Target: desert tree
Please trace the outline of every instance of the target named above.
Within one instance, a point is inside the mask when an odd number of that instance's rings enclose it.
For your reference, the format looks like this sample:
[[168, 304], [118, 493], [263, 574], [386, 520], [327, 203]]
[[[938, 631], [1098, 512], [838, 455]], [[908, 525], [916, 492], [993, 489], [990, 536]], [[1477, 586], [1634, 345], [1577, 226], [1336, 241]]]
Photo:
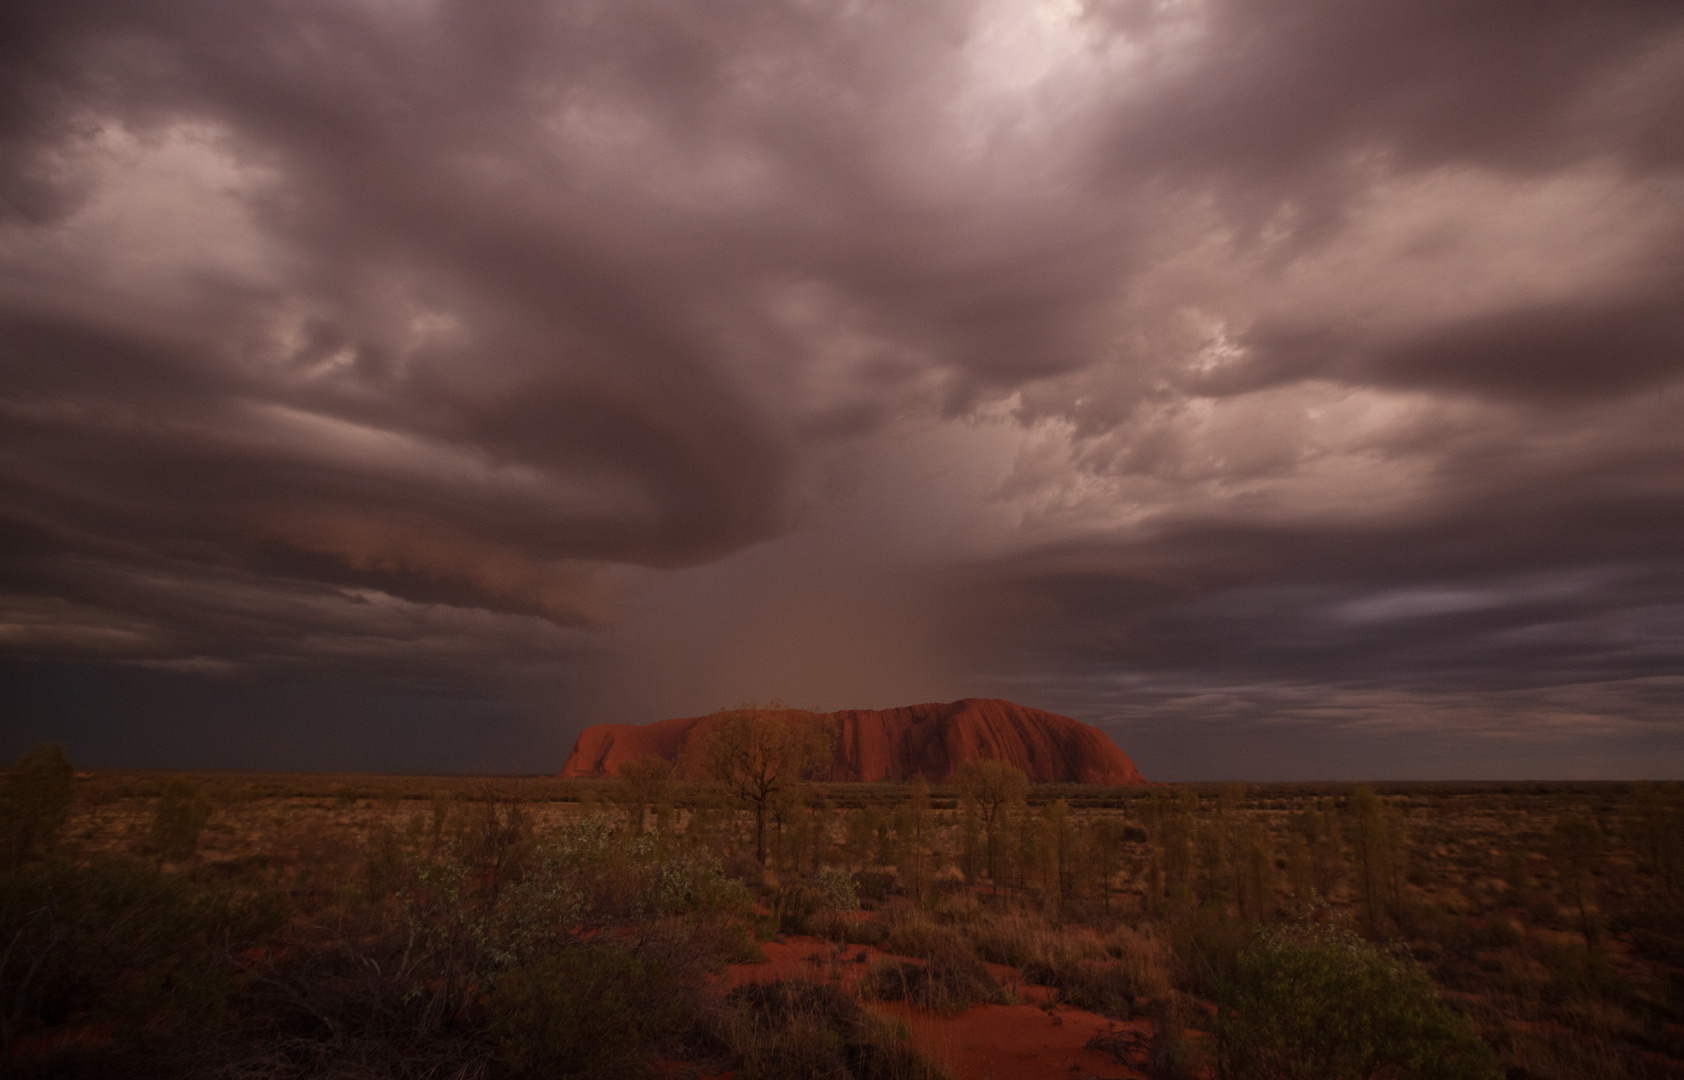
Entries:
[[620, 781], [619, 796], [625, 806], [634, 836], [643, 836], [648, 809], [663, 805], [670, 797], [673, 784], [673, 764], [662, 758], [651, 755], [623, 761], [616, 770]]
[[1244, 810], [1247, 790], [1243, 784], [1226, 785], [1218, 800], [1213, 826], [1219, 834], [1221, 844], [1220, 861], [1226, 868], [1225, 896], [1242, 920], [1260, 922], [1271, 905], [1274, 885], [1274, 855], [1268, 831], [1259, 820]]
[[62, 747], [54, 743], [41, 743], [27, 751], [6, 775], [0, 791], [0, 831], [5, 843], [5, 858], [10, 866], [15, 867], [50, 850], [68, 817], [74, 795], [74, 770]]
[[1638, 856], [1640, 864], [1653, 875], [1656, 885], [1664, 895], [1672, 897], [1684, 892], [1684, 794], [1677, 783], [1661, 785], [1643, 782], [1634, 785], [1631, 802], [1627, 809], [1625, 827], [1631, 846]]
[[875, 834], [874, 857], [875, 862], [879, 867], [896, 866], [900, 863], [899, 844], [899, 835], [894, 826], [893, 810], [873, 807], [872, 817]]
[[1594, 940], [1594, 930], [1589, 913], [1593, 890], [1592, 877], [1600, 867], [1602, 856], [1602, 833], [1595, 820], [1586, 814], [1572, 813], [1557, 818], [1551, 835], [1550, 855], [1556, 869], [1562, 898], [1565, 903], [1577, 910], [1582, 932], [1588, 945]]
[[154, 807], [151, 829], [151, 837], [161, 863], [186, 861], [196, 852], [202, 830], [213, 812], [210, 800], [197, 786], [178, 776], [167, 783]]
[[1028, 827], [1023, 834], [1029, 862], [1038, 880], [1048, 914], [1056, 914], [1062, 895], [1061, 889], [1063, 870], [1059, 837], [1068, 817], [1068, 807], [1060, 801], [1044, 804], [1037, 818], [1026, 815]]
[[1332, 811], [1318, 804], [1315, 808], [1305, 810], [1296, 818], [1295, 827], [1305, 839], [1309, 860], [1309, 871], [1313, 888], [1324, 898], [1330, 897], [1341, 885], [1346, 877], [1347, 869], [1335, 817]]
[[737, 709], [711, 717], [703, 745], [703, 761], [707, 774], [722, 786], [728, 796], [747, 808], [754, 814], [756, 859], [763, 865], [766, 861], [766, 828], [771, 802], [784, 792], [803, 783], [808, 776], [830, 762], [835, 747], [832, 726], [813, 713], [785, 709]]
[[987, 862], [986, 847], [980, 807], [974, 798], [962, 798], [959, 807], [959, 860], [960, 868], [967, 881], [974, 884], [977, 879], [986, 869]]
[[809, 789], [791, 788], [775, 802], [784, 815], [783, 855], [790, 867], [798, 873], [816, 870], [824, 863], [830, 837], [830, 825], [833, 812], [829, 802]]
[[1373, 789], [1361, 786], [1353, 792], [1347, 803], [1347, 828], [1357, 886], [1371, 934], [1379, 935], [1383, 915], [1395, 919], [1401, 915], [1407, 846], [1401, 814], [1394, 808], [1389, 808]]
[[1002, 818], [1010, 814], [1012, 808], [1026, 801], [1029, 785], [1026, 773], [1006, 762], [997, 760], [963, 761], [952, 777], [962, 799], [975, 807], [985, 836], [987, 873], [991, 881], [996, 880], [997, 860], [1000, 844]]
[[845, 863], [852, 869], [862, 870], [868, 865], [874, 847], [876, 828], [873, 811], [871, 807], [857, 807], [847, 811], [843, 818], [843, 838], [841, 848]]
[[930, 852], [933, 836], [933, 827], [928, 784], [921, 775], [914, 782], [907, 797], [895, 808], [892, 824], [896, 839], [897, 869], [905, 886], [915, 899], [922, 899], [925, 893], [929, 872]]
[[1155, 791], [1147, 807], [1147, 823], [1155, 848], [1152, 868], [1154, 898], [1162, 901], [1171, 912], [1184, 912], [1196, 907], [1194, 845], [1198, 796], [1188, 791]]
[[452, 793], [448, 790], [440, 789], [433, 792], [431, 798], [431, 833], [430, 837], [431, 849], [436, 852], [445, 841], [451, 813]]
[[1293, 823], [1286, 829], [1283, 844], [1283, 853], [1286, 875], [1286, 889], [1295, 902], [1301, 904], [1308, 903], [1316, 892], [1313, 880], [1311, 857], [1307, 839], [1302, 830]]
[[1209, 904], [1220, 910], [1226, 909], [1231, 896], [1231, 872], [1229, 854], [1229, 821], [1220, 803], [1216, 812], [1198, 825], [1196, 835], [1199, 875], [1199, 896], [1202, 904]]
[[802, 789], [793, 787], [781, 791], [768, 802], [768, 856], [770, 865], [783, 866], [791, 861], [791, 852], [798, 848], [800, 842], [796, 836], [805, 801]]
[[1048, 895], [1059, 907], [1073, 892], [1075, 876], [1079, 871], [1076, 844], [1076, 834], [1068, 803], [1062, 798], [1044, 806], [1042, 814], [1041, 844], [1043, 876]]
[[1235, 906], [1241, 918], [1251, 922], [1261, 922], [1272, 906], [1274, 890], [1274, 856], [1268, 832], [1260, 821], [1248, 816], [1236, 823], [1231, 831], [1232, 843], [1230, 848]]
[[1047, 861], [1047, 854], [1042, 846], [1043, 825], [1026, 802], [1009, 803], [1002, 808], [999, 828], [1000, 846], [998, 857], [1001, 875], [1012, 879], [1019, 891], [1027, 889], [1031, 879], [1040, 874]]
[[1085, 830], [1084, 843], [1087, 854], [1085, 863], [1099, 892], [1103, 911], [1109, 916], [1112, 884], [1121, 867], [1121, 844], [1124, 826], [1120, 821], [1110, 817], [1099, 817], [1092, 820]]
[[458, 855], [466, 865], [473, 867], [480, 883], [482, 899], [488, 909], [494, 907], [503, 888], [521, 877], [534, 847], [534, 822], [518, 788], [512, 789], [487, 780], [478, 785], [475, 802], [458, 838]]
[[694, 792], [690, 799], [691, 808], [683, 833], [683, 840], [686, 846], [702, 850], [712, 850], [721, 855], [729, 829], [718, 795], [704, 788]]
[[1370, 935], [1378, 937], [1382, 905], [1386, 857], [1385, 844], [1384, 805], [1378, 794], [1368, 787], [1358, 787], [1346, 802], [1346, 827], [1357, 891], [1361, 900]]

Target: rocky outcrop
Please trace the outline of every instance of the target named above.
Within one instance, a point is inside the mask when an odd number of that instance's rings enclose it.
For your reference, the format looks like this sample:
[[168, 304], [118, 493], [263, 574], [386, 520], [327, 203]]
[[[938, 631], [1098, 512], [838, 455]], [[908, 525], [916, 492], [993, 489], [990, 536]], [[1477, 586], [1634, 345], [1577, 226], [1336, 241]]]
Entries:
[[560, 774], [564, 778], [615, 776], [621, 762], [652, 756], [676, 762], [690, 733], [702, 718], [680, 718], [644, 725], [622, 724], [602, 724], [589, 726], [580, 735]]
[[[995, 699], [965, 699], [957, 702], [923, 704], [885, 710], [848, 710], [826, 715], [837, 734], [835, 756], [829, 769], [817, 778], [832, 781], [908, 780], [921, 776], [933, 782], [945, 782], [962, 761], [1001, 759], [1023, 770], [1032, 781], [1116, 785], [1145, 783], [1134, 763], [1102, 731], [1067, 717]], [[621, 762], [651, 755], [678, 763], [688, 741], [707, 725], [705, 717], [666, 720], [648, 725], [611, 724], [586, 728], [560, 774], [563, 778], [613, 776]]]

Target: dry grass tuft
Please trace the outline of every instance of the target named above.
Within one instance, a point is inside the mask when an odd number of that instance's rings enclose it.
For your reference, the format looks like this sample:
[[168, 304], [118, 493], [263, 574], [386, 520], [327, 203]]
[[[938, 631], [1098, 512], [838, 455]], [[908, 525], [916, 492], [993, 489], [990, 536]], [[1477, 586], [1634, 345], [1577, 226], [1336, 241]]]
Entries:
[[729, 993], [718, 1021], [719, 1037], [736, 1055], [738, 1075], [744, 1080], [946, 1080], [945, 1072], [916, 1052], [905, 1029], [871, 1015], [851, 996], [835, 986], [801, 980], [745, 985]]

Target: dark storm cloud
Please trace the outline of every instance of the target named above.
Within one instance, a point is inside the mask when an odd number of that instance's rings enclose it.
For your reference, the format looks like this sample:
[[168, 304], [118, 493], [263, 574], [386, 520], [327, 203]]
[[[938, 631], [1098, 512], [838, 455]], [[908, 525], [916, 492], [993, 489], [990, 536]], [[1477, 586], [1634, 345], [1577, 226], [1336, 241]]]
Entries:
[[1595, 5], [1504, 0], [1472, 8], [1449, 0], [1353, 5], [1324, 0], [1272, 3], [1220, 0], [1205, 6], [1127, 1], [1095, 5], [1094, 16], [1123, 33], [1196, 21], [1199, 34], [1191, 48], [1167, 52], [1144, 93], [1125, 91], [1108, 145], [1108, 166], [1124, 173], [1232, 174], [1240, 185], [1268, 179], [1298, 188], [1261, 188], [1280, 199], [1327, 192], [1304, 174], [1340, 168], [1350, 153], [1385, 153], [1411, 169], [1458, 159], [1523, 172], [1555, 169], [1598, 154], [1614, 154], [1640, 169], [1677, 167], [1684, 145], [1667, 119], [1684, 106], [1684, 79], [1675, 67], [1680, 47], [1677, 9], [1662, 0]]
[[1673, 4], [991, 3], [467, 3], [418, 1], [182, 3], [10, 5], [0, 17], [0, 638], [9, 656], [49, 674], [17, 692], [38, 712], [75, 671], [165, 672], [119, 682], [143, 697], [200, 677], [223, 685], [378, 685], [395, 700], [538, 701], [624, 720], [774, 694], [839, 706], [968, 693], [967, 668], [1093, 719], [1173, 729], [1206, 702], [1229, 732], [1277, 716], [1399, 720], [1426, 700], [1473, 729], [1478, 695], [1544, 695], [1564, 726], [1587, 732], [1615, 713], [1659, 725], [1679, 644], [1681, 270], [1684, 253], [1684, 18]]
[[[320, 6], [304, 9], [163, 7], [150, 12], [69, 10], [58, 25], [40, 16], [19, 93], [38, 107], [13, 126], [24, 156], [49, 157], [67, 130], [115, 120], [156, 139], [169, 122], [216, 123], [231, 151], [277, 173], [253, 198], [257, 212], [289, 248], [278, 283], [208, 282], [187, 323], [161, 332], [115, 306], [90, 311], [65, 294], [13, 295], [5, 329], [18, 458], [31, 466], [12, 475], [95, 531], [141, 527], [157, 545], [209, 543], [221, 558], [273, 561], [272, 546], [338, 560], [344, 572], [412, 595], [422, 580], [469, 586], [480, 603], [569, 617], [569, 597], [533, 595], [563, 558], [683, 563], [725, 552], [775, 527], [780, 452], [775, 435], [713, 371], [657, 279], [663, 267], [640, 268], [633, 221], [589, 222], [593, 200], [559, 197], [545, 186], [569, 179], [529, 129], [549, 87], [531, 65], [583, 61], [563, 19], [539, 9], [513, 9], [483, 25], [451, 14]], [[406, 349], [397, 339], [433, 306], [463, 329], [457, 342]], [[73, 192], [31, 204], [71, 208]], [[38, 462], [74, 475], [43, 479]], [[293, 322], [275, 348], [275, 321]]]
[[1246, 339], [1252, 355], [1248, 363], [1197, 381], [1200, 390], [1218, 395], [1318, 377], [1371, 385], [1470, 393], [1497, 398], [1520, 398], [1548, 404], [1622, 395], [1674, 381], [1684, 352], [1684, 316], [1677, 298], [1684, 295], [1684, 281], [1672, 278], [1603, 302], [1579, 300], [1534, 304], [1408, 329], [1404, 335], [1388, 340], [1350, 339], [1327, 327], [1260, 326]]
[[[678, 7], [514, 6], [502, 9], [320, 5], [245, 8], [166, 5], [141, 11], [83, 6], [14, 16], [16, 109], [10, 118], [20, 217], [64, 219], [88, 198], [89, 179], [67, 169], [54, 193], [41, 188], [74, 138], [111, 123], [161, 141], [172, 124], [212, 125], [214, 149], [263, 171], [244, 202], [280, 248], [268, 281], [202, 280], [185, 324], [159, 329], [115, 299], [79, 304], [37, 263], [5, 312], [17, 455], [13, 483], [54, 504], [58, 524], [156, 547], [202, 546], [201, 557], [435, 599], [588, 620], [558, 559], [677, 566], [718, 556], [779, 529], [789, 417], [757, 410], [725, 367], [717, 321], [747, 349], [797, 350], [739, 312], [760, 274], [801, 277], [826, 264], [865, 294], [911, 294], [887, 328], [990, 367], [982, 342], [1005, 355], [1035, 349], [1076, 271], [1033, 285], [998, 268], [1001, 258], [1053, 263], [1058, 252], [1021, 254], [997, 240], [931, 253], [965, 224], [919, 216], [909, 237], [890, 222], [858, 227], [885, 213], [879, 124], [899, 81], [918, 80], [916, 49], [945, 24], [875, 15], [856, 29], [825, 13], [743, 6], [698, 19]], [[740, 154], [771, 173], [735, 212], [687, 189], [691, 171]], [[415, 320], [447, 322], [438, 342], [404, 343]], [[863, 72], [884, 78], [864, 101], [837, 100]], [[899, 361], [882, 358], [875, 383], [892, 391]]]
[[[1526, 467], [1500, 454], [1466, 454], [1458, 475], [1441, 476], [1443, 500], [1402, 520], [1269, 524], [1190, 518], [1142, 531], [1128, 544], [1058, 546], [970, 571], [972, 645], [995, 658], [994, 670], [1038, 673], [1016, 691], [1037, 693], [1071, 711], [1108, 720], [1123, 742], [1173, 774], [1201, 775], [1211, 755], [1239, 762], [1255, 752], [1258, 729], [1281, 736], [1260, 775], [1299, 779], [1338, 771], [1350, 776], [1536, 776], [1536, 745], [1517, 758], [1511, 739], [1554, 745], [1561, 761], [1608, 752], [1604, 767], [1629, 775], [1671, 775], [1679, 769], [1680, 640], [1684, 640], [1684, 563], [1677, 546], [1684, 522], [1675, 482], [1684, 458], [1645, 447], [1644, 453]], [[1409, 731], [1441, 741], [1438, 763], [1425, 765], [1421, 746], [1394, 738]], [[1676, 410], [1652, 401], [1649, 420], [1671, 423]]]

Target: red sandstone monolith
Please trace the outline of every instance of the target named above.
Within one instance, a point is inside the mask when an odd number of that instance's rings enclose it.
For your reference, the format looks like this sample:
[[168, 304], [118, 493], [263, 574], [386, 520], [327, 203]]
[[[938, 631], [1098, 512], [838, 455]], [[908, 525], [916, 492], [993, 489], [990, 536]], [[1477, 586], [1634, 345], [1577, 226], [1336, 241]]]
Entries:
[[[911, 780], [919, 775], [932, 782], [945, 782], [962, 761], [1000, 759], [1022, 769], [1033, 782], [1068, 782], [1111, 785], [1146, 783], [1131, 759], [1102, 731], [1070, 718], [996, 699], [965, 699], [957, 702], [923, 704], [884, 710], [847, 710], [825, 715], [836, 726], [837, 740], [832, 766], [817, 779], [833, 781]], [[647, 725], [609, 724], [587, 727], [560, 773], [562, 778], [614, 776], [622, 762], [651, 755], [677, 763], [698, 726], [707, 727], [705, 716], [667, 720]]]

